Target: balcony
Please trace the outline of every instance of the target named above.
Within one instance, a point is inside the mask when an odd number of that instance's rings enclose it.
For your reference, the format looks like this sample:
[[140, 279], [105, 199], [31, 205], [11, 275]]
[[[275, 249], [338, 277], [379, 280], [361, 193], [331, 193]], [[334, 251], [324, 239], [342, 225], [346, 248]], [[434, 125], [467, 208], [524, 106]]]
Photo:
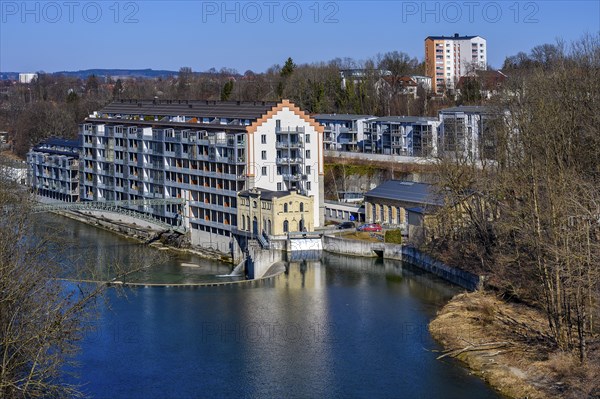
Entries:
[[305, 133], [305, 128], [303, 127], [288, 128], [284, 128], [278, 127], [280, 128], [276, 128], [276, 133], [279, 134], [294, 134]]
[[303, 144], [301, 140], [297, 140], [299, 141], [277, 141], [276, 144], [276, 148], [279, 149], [287, 149], [302, 148]]
[[283, 164], [287, 165], [292, 164], [299, 164], [303, 163], [303, 159], [301, 158], [293, 158], [284, 157], [280, 158], [276, 158], [276, 163], [279, 164]]
[[297, 174], [282, 174], [283, 179], [289, 181], [295, 182], [300, 181], [307, 180], [307, 175]]

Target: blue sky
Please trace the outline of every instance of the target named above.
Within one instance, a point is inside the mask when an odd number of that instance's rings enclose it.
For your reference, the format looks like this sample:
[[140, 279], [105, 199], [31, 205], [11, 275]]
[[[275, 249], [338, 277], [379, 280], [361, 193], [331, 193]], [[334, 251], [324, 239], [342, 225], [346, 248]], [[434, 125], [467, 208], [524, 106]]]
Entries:
[[535, 45], [556, 42], [557, 37], [569, 41], [578, 39], [585, 33], [597, 33], [600, 29], [600, 1], [360, 1], [184, 1], [14, 1], [0, 0], [0, 71], [53, 71], [98, 68], [144, 68], [177, 70], [182, 66], [190, 66], [195, 72], [224, 67], [234, 68], [242, 73], [249, 69], [260, 72], [290, 56], [299, 64], [348, 57], [360, 60], [388, 51], [402, 51], [420, 60], [424, 59], [424, 38], [429, 35], [480, 35], [488, 40], [488, 64], [499, 68], [506, 56], [529, 50]]

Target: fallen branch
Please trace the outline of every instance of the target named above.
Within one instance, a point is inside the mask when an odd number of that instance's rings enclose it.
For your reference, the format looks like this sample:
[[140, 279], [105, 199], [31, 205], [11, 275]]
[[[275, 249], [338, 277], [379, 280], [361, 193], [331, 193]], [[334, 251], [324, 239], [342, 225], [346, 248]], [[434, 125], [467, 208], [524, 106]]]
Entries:
[[491, 343], [487, 343], [474, 345], [470, 345], [461, 349], [451, 350], [441, 356], [437, 357], [437, 361], [438, 360], [442, 359], [448, 356], [452, 357], [456, 357], [461, 354], [465, 352], [486, 350], [502, 348], [513, 344], [510, 342], [493, 342]]

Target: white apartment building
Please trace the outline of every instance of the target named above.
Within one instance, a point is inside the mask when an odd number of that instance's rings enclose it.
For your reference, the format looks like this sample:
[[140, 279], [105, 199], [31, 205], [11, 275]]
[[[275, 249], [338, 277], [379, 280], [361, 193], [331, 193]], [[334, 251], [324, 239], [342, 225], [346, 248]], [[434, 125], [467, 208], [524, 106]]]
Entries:
[[[82, 175], [81, 182], [81, 201], [135, 200], [157, 198], [187, 198], [188, 213], [183, 216], [185, 225], [189, 225], [192, 244], [211, 248], [237, 256], [250, 232], [250, 226], [244, 229], [237, 225], [237, 196], [239, 192], [253, 188], [282, 192], [294, 191], [303, 196], [312, 197], [314, 219], [311, 226], [318, 227], [323, 225], [325, 209], [323, 194], [323, 127], [286, 99], [278, 103], [169, 100], [140, 101], [134, 100], [118, 100], [89, 116], [80, 127]], [[179, 216], [174, 206], [164, 205], [135, 210], [149, 213], [166, 222], [175, 224]]]
[[425, 53], [426, 75], [432, 77], [432, 90], [436, 93], [440, 94], [447, 90], [453, 91], [460, 77], [465, 76], [476, 70], [486, 69], [487, 65], [487, 44], [486, 40], [480, 36], [460, 36], [456, 34], [453, 36], [428, 36], [425, 40]]

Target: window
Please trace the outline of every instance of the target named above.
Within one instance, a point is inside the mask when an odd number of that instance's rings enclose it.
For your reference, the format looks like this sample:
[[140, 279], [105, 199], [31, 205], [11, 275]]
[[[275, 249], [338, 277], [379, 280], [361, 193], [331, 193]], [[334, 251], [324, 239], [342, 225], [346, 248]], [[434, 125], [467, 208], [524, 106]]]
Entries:
[[281, 129], [281, 120], [277, 120], [275, 121], [276, 123], [276, 131], [282, 130]]
[[311, 182], [307, 182], [306, 184], [307, 190], [311, 190]]
[[281, 167], [278, 166], [276, 170], [276, 172], [278, 176], [282, 174], [282, 172], [281, 174], [282, 170]]
[[282, 183], [277, 183], [277, 191], [282, 191]]
[[262, 167], [261, 171], [262, 175], [263, 176], [267, 176], [267, 167]]
[[311, 174], [311, 166], [306, 166], [306, 174], [309, 175]]
[[310, 134], [306, 134], [305, 137], [305, 141], [306, 143], [310, 143]]
[[310, 150], [306, 150], [305, 153], [305, 157], [306, 159], [310, 159]]
[[300, 212], [304, 212], [304, 203], [302, 202], [300, 202], [299, 206], [299, 210]]
[[283, 223], [283, 232], [286, 233], [289, 231], [289, 223], [286, 219]]
[[284, 203], [283, 210], [283, 212], [287, 213], [288, 211], [288, 204], [286, 203]]
[[262, 160], [266, 160], [267, 158], [267, 152], [268, 151], [265, 150], [261, 151], [261, 158]]

